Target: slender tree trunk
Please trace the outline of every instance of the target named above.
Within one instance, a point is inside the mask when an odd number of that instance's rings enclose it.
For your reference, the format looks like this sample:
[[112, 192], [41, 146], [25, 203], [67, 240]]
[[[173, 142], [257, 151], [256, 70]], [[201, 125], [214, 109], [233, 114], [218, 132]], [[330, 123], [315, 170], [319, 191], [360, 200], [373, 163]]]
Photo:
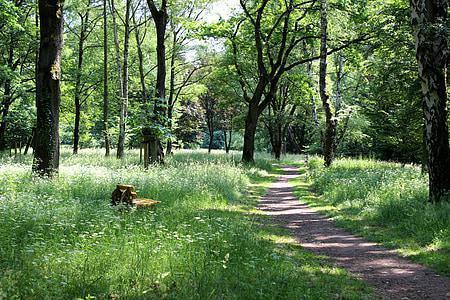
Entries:
[[226, 128], [222, 130], [223, 131], [225, 147], [226, 154], [229, 154], [231, 146], [232, 138], [232, 131], [231, 127], [228, 131]]
[[39, 0], [40, 30], [40, 43], [38, 71], [38, 76], [36, 80], [36, 100], [37, 114], [36, 139], [34, 155], [33, 170], [36, 174], [51, 176], [58, 171], [59, 165], [59, 112], [60, 104], [61, 52], [63, 40], [63, 2], [60, 0]]
[[209, 140], [208, 149], [208, 153], [212, 153], [211, 152], [213, 146], [214, 138], [214, 129], [209, 129]]
[[335, 56], [336, 72], [336, 86], [335, 105], [335, 109], [337, 115], [341, 109], [342, 105], [342, 84], [344, 73], [344, 60], [343, 56], [339, 53], [338, 52]]
[[[173, 29], [172, 50], [170, 61], [170, 83], [169, 87], [168, 108], [167, 118], [168, 120], [168, 127], [170, 131], [172, 131], [173, 123], [173, 111], [174, 105], [175, 83], [175, 62], [177, 51], [176, 52], [177, 44], [177, 31]], [[171, 153], [172, 149], [172, 141], [169, 139], [167, 142], [167, 146], [166, 153], [167, 155]]]
[[[172, 132], [173, 126], [173, 105], [169, 105], [167, 113], [168, 123], [168, 127], [170, 132]], [[172, 152], [173, 144], [171, 139], [170, 138], [167, 142], [166, 149], [166, 155], [168, 155], [172, 154]]]
[[447, 25], [448, 13], [448, 0], [411, 0], [412, 20], [416, 45], [416, 54], [419, 66], [419, 77], [422, 84], [423, 106], [425, 121], [425, 133], [428, 156], [429, 188], [429, 198], [431, 202], [439, 202], [450, 193], [450, 156], [447, 107], [448, 103], [447, 84], [448, 44], [448, 29]]
[[327, 0], [321, 0], [321, 38], [320, 61], [320, 75], [319, 82], [320, 94], [326, 118], [326, 126], [323, 144], [325, 166], [328, 167], [332, 164], [335, 155], [335, 151], [337, 120], [334, 118], [327, 90], [326, 78], [327, 76], [327, 49], [328, 29], [327, 6]]
[[139, 72], [141, 88], [142, 98], [143, 103], [146, 104], [148, 103], [148, 95], [145, 80], [144, 64], [143, 59], [142, 45], [142, 41], [139, 32], [140, 34], [137, 23], [136, 22], [135, 15], [134, 13], [132, 17], [134, 29], [137, 48], [138, 59], [139, 67]]
[[[315, 128], [319, 128], [319, 122], [317, 114], [316, 102], [314, 94], [314, 92], [313, 92], [310, 97], [311, 106], [312, 116]], [[312, 80], [313, 77], [312, 72], [312, 62], [311, 62], [307, 64], [307, 69], [308, 77]], [[311, 82], [310, 84], [310, 88], [313, 88]], [[316, 91], [315, 87], [314, 90], [315, 91]]]
[[116, 10], [114, 2], [114, 0], [110, 0], [111, 10], [113, 25], [114, 42], [115, 48], [115, 52], [117, 68], [117, 75], [119, 90], [119, 96], [121, 100], [123, 97], [123, 93], [122, 72], [122, 64], [120, 56], [120, 48], [118, 36], [117, 23]]
[[119, 125], [119, 135], [117, 151], [117, 158], [122, 159], [124, 156], [125, 140], [125, 136], [126, 124], [128, 112], [128, 64], [129, 44], [129, 40], [130, 30], [129, 26], [131, 5], [131, 0], [127, 0], [126, 5], [126, 9], [124, 35], [124, 45], [123, 68], [123, 85], [122, 90], [123, 94], [121, 106]]
[[108, 31], [107, 8], [107, 0], [103, 0], [103, 57], [104, 61], [103, 74], [103, 130], [105, 145], [105, 156], [109, 156], [110, 154], [109, 126], [108, 122], [109, 116], [109, 102], [108, 79]]
[[83, 68], [84, 48], [84, 43], [86, 39], [87, 28], [89, 20], [89, 15], [90, 1], [88, 1], [88, 5], [86, 14], [81, 16], [80, 32], [79, 36], [78, 51], [78, 58], [76, 74], [75, 87], [74, 104], [75, 102], [75, 118], [74, 122], [73, 143], [73, 154], [77, 154], [79, 147], [79, 136], [81, 113], [81, 81]]

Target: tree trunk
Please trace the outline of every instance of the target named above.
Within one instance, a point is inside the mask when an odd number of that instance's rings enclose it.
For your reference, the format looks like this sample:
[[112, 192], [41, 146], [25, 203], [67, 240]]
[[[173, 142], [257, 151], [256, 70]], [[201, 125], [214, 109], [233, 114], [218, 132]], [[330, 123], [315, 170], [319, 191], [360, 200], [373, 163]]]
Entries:
[[336, 74], [336, 83], [335, 108], [336, 114], [338, 114], [341, 109], [342, 105], [342, 84], [344, 73], [344, 60], [343, 56], [339, 53], [338, 52], [335, 56]]
[[63, 40], [63, 2], [59, 0], [39, 0], [40, 30], [40, 46], [39, 55], [38, 76], [36, 80], [36, 105], [37, 109], [36, 134], [36, 139], [34, 155], [33, 170], [37, 174], [47, 176], [51, 176], [57, 172], [59, 167], [59, 112], [60, 104], [61, 52]]
[[[146, 0], [150, 9], [156, 30], [156, 35], [157, 45], [156, 49], [157, 55], [157, 74], [155, 98], [154, 113], [155, 117], [154, 121], [158, 124], [164, 127], [166, 126], [166, 96], [165, 84], [166, 76], [166, 62], [165, 39], [166, 28], [168, 16], [167, 13], [167, 0], [163, 0], [159, 10], [156, 6], [153, 0]], [[158, 152], [160, 157], [151, 158], [151, 160], [159, 161], [163, 163], [163, 156], [160, 149], [161, 143], [157, 137], [159, 143], [155, 143], [158, 147], [157, 152], [153, 149], [149, 150], [150, 154]]]
[[74, 129], [73, 136], [73, 154], [77, 154], [79, 147], [79, 134], [81, 114], [81, 81], [83, 68], [84, 48], [84, 43], [86, 39], [87, 29], [89, 18], [90, 1], [88, 1], [87, 12], [86, 10], [85, 16], [81, 15], [80, 20], [80, 30], [78, 48], [78, 59], [76, 72], [75, 85], [75, 96], [74, 94], [75, 112]]
[[429, 198], [431, 202], [439, 202], [450, 193], [450, 157], [447, 104], [448, 100], [447, 87], [448, 41], [447, 37], [448, 33], [447, 23], [448, 9], [448, 2], [444, 0], [411, 0], [412, 16], [412, 23], [414, 31], [416, 46], [416, 54], [419, 66], [419, 77], [422, 84], [423, 105], [426, 133], [426, 143], [428, 155], [429, 189]]
[[75, 117], [74, 124], [73, 143], [73, 154], [77, 154], [78, 153], [79, 141], [79, 132], [80, 124], [81, 110], [81, 106], [79, 96], [75, 96]]
[[[168, 126], [171, 133], [173, 126], [173, 105], [169, 105], [167, 114], [168, 118], [168, 122], [169, 122]], [[170, 138], [167, 142], [166, 149], [166, 155], [168, 155], [172, 154], [172, 142]]]
[[[314, 124], [315, 129], [319, 128], [319, 122], [317, 114], [316, 102], [314, 94], [315, 94], [316, 90], [317, 89], [313, 88], [312, 83], [309, 83], [310, 88], [314, 90], [310, 97], [311, 107], [312, 116]], [[311, 80], [313, 79], [312, 68], [312, 62], [309, 62], [307, 65], [307, 72], [308, 76], [310, 79]], [[306, 49], [305, 52], [306, 53], [307, 53]]]
[[211, 129], [209, 132], [209, 140], [208, 149], [208, 153], [211, 153], [213, 145], [214, 139], [214, 132], [211, 132]]
[[324, 154], [325, 166], [328, 167], [332, 164], [335, 154], [336, 133], [337, 121], [333, 115], [331, 105], [327, 91], [326, 79], [327, 75], [327, 48], [328, 30], [327, 7], [327, 0], [321, 0], [321, 38], [320, 61], [320, 75], [319, 82], [320, 94], [326, 118], [326, 126], [323, 144], [323, 150]]
[[242, 161], [245, 163], [254, 163], [255, 139], [256, 132], [259, 114], [258, 113], [258, 104], [252, 101], [249, 105], [245, 123], [244, 141]]
[[[156, 94], [156, 99], [154, 111], [157, 116], [160, 120], [159, 121], [164, 125], [165, 110], [166, 98], [165, 100], [166, 92], [165, 88], [166, 72], [166, 62], [165, 43], [166, 21], [166, 17], [158, 17], [157, 19], [158, 21], [155, 20], [155, 24], [157, 33], [157, 71]], [[165, 15], [165, 11], [163, 14]]]
[[141, 85], [142, 99], [144, 105], [148, 103], [148, 95], [146, 86], [145, 81], [144, 62], [143, 61], [142, 42], [141, 38], [139, 34], [139, 29], [136, 27], [138, 26], [136, 22], [135, 15], [134, 13], [132, 17], [134, 29], [136, 42], [137, 50], [138, 57], [140, 82]]
[[[173, 29], [172, 50], [170, 61], [170, 83], [169, 87], [168, 108], [167, 116], [168, 122], [168, 128], [171, 132], [172, 131], [173, 123], [173, 119], [172, 121], [173, 115], [174, 102], [175, 86], [175, 65], [177, 41], [177, 31]], [[166, 153], [167, 155], [171, 153], [172, 149], [172, 141], [169, 139], [167, 142], [167, 146]]]
[[131, 4], [131, 0], [127, 0], [126, 5], [126, 10], [124, 31], [124, 45], [123, 68], [123, 82], [122, 93], [123, 91], [122, 100], [120, 113], [119, 128], [119, 135], [117, 151], [117, 158], [122, 159], [124, 156], [125, 140], [125, 136], [126, 124], [128, 112], [128, 65], [129, 43], [129, 39], [130, 31], [129, 27]]
[[107, 5], [107, 0], [104, 0], [103, 3], [103, 56], [104, 61], [103, 76], [103, 130], [105, 146], [105, 156], [110, 156], [109, 124], [108, 126], [109, 111], [109, 102], [108, 79], [108, 40]]

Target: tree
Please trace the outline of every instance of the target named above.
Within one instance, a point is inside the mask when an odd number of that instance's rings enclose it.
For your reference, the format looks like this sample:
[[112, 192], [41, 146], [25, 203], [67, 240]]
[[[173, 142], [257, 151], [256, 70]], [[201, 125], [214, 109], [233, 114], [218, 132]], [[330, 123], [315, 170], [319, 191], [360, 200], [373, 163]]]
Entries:
[[212, 153], [211, 152], [213, 146], [214, 138], [214, 134], [216, 127], [217, 122], [216, 118], [217, 112], [217, 99], [214, 98], [209, 91], [204, 94], [200, 96], [200, 103], [205, 113], [205, 118], [207, 126], [209, 137], [208, 149], [208, 153]]
[[[166, 89], [165, 85], [166, 79], [166, 51], [165, 47], [166, 29], [168, 20], [167, 7], [167, 0], [162, 0], [159, 9], [153, 0], [147, 0], [148, 5], [153, 19], [156, 31], [156, 36], [157, 44], [156, 48], [157, 56], [157, 76], [155, 94], [154, 116], [154, 120], [161, 127], [165, 127], [166, 109]], [[151, 148], [157, 148], [158, 150], [154, 149], [150, 149], [149, 153], [158, 153], [160, 148], [161, 143], [158, 136], [154, 133], [152, 133], [153, 136], [150, 145]], [[151, 154], [150, 158], [150, 162], [157, 162], [159, 158]], [[162, 153], [160, 153], [160, 154], [162, 158]]]
[[75, 77], [75, 91], [74, 95], [75, 113], [74, 127], [73, 138], [73, 154], [77, 154], [79, 147], [80, 125], [81, 112], [82, 102], [82, 83], [83, 63], [85, 47], [85, 43], [87, 39], [93, 28], [89, 29], [90, 25], [89, 15], [91, 8], [91, 0], [88, 0], [85, 9], [76, 8], [82, 11], [77, 12], [80, 19], [80, 29], [78, 33], [78, 56], [76, 72]]
[[103, 129], [105, 149], [105, 156], [109, 156], [110, 154], [109, 123], [108, 125], [109, 111], [109, 94], [108, 87], [109, 89], [108, 80], [108, 30], [107, 7], [107, 0], [103, 0], [103, 65], [103, 125]]
[[[31, 96], [35, 91], [33, 86], [35, 58], [33, 54], [37, 52], [38, 49], [35, 38], [36, 26], [33, 19], [32, 12], [36, 7], [24, 1], [5, 1], [0, 4], [2, 7], [2, 13], [0, 17], [0, 58], [0, 90], [3, 89], [0, 93], [0, 151], [5, 150], [8, 145], [8, 131], [14, 135], [14, 133], [10, 127], [10, 120], [15, 119], [11, 114], [11, 109], [14, 104]], [[28, 104], [28, 100], [22, 103]]]
[[34, 172], [40, 175], [46, 175], [51, 176], [58, 171], [59, 165], [59, 114], [60, 104], [61, 52], [63, 40], [63, 2], [59, 0], [39, 0], [39, 7], [40, 31], [40, 45], [38, 65], [38, 70], [36, 82], [36, 104], [37, 110], [36, 133], [36, 142], [34, 146], [34, 157], [33, 168]]
[[126, 9], [124, 21], [124, 34], [123, 61], [123, 65], [122, 69], [123, 73], [122, 78], [122, 91], [123, 95], [121, 104], [120, 109], [119, 132], [119, 136], [117, 150], [117, 158], [123, 158], [124, 156], [125, 141], [126, 129], [126, 125], [128, 114], [128, 100], [129, 78], [128, 62], [129, 52], [130, 25], [131, 9], [131, 0], [126, 0]]
[[419, 66], [419, 77], [422, 84], [423, 102], [423, 108], [425, 120], [425, 137], [428, 155], [429, 189], [429, 199], [433, 202], [440, 202], [450, 191], [450, 156], [447, 107], [448, 103], [447, 82], [448, 46], [448, 28], [447, 24], [448, 14], [448, 0], [411, 0], [412, 22], [416, 44], [416, 55]]
[[328, 34], [328, 20], [327, 15], [328, 11], [327, 4], [327, 0], [321, 0], [320, 4], [321, 4], [320, 12], [321, 34], [320, 61], [319, 89], [323, 107], [325, 113], [326, 125], [323, 141], [323, 147], [325, 166], [329, 167], [334, 159], [336, 147], [337, 125], [337, 120], [333, 113], [327, 90], [327, 85], [326, 81], [327, 75], [327, 62], [328, 50], [327, 46]]

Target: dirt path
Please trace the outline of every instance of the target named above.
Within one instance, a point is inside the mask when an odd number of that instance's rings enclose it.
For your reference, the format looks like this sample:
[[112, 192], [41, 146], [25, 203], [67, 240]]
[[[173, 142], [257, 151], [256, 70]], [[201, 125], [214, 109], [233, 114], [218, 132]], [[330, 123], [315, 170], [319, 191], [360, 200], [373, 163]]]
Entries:
[[370, 284], [381, 297], [389, 299], [443, 299], [450, 300], [450, 278], [439, 275], [425, 267], [411, 262], [396, 255], [393, 250], [389, 250], [351, 234], [337, 227], [323, 215], [316, 212], [300, 201], [293, 193], [293, 187], [287, 181], [299, 176], [298, 169], [294, 167], [284, 167], [284, 173], [276, 182], [272, 184], [266, 196], [261, 199], [258, 208], [272, 216], [274, 222], [291, 230], [295, 234], [296, 238], [304, 248], [329, 257], [336, 265], [342, 267]]

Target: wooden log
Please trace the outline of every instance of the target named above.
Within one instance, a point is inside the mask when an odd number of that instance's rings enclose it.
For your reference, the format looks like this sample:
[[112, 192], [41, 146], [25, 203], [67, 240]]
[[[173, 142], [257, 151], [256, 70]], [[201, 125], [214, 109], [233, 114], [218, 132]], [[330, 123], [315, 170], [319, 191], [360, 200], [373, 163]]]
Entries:
[[159, 201], [158, 201], [150, 199], [137, 199], [133, 200], [133, 205], [134, 205], [138, 208], [149, 208], [153, 207], [161, 202]]

